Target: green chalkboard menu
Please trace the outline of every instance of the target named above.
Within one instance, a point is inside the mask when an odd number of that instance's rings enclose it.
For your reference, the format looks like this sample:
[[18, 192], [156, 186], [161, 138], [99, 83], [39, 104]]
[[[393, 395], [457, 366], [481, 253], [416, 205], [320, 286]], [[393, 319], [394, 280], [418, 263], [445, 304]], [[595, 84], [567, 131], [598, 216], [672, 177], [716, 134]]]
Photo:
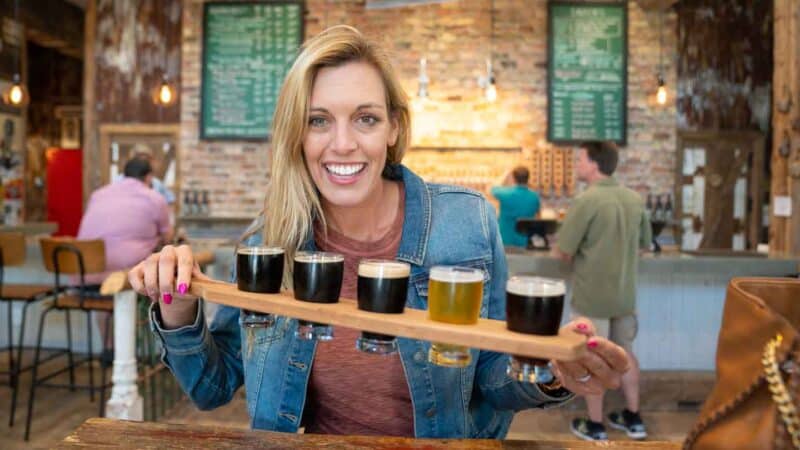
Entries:
[[285, 75], [294, 59], [303, 37], [303, 12], [302, 1], [250, 1], [246, 2], [213, 2], [204, 4], [203, 50], [200, 134], [202, 139], [268, 139], [278, 93]]
[[627, 107], [627, 2], [617, 3], [594, 3], [550, 2], [548, 6], [549, 17], [548, 30], [548, 140], [555, 143], [574, 143], [587, 140], [610, 140], [622, 145], [626, 143]]

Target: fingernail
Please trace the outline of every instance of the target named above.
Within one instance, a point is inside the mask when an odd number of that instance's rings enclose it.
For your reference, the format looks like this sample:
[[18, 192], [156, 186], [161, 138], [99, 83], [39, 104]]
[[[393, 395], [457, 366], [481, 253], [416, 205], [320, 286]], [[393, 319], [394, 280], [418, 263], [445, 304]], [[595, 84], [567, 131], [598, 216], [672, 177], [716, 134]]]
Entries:
[[171, 304], [172, 300], [172, 295], [169, 293], [164, 293], [163, 296], [163, 300], [165, 304]]
[[584, 323], [579, 323], [577, 326], [577, 328], [581, 330], [585, 330], [587, 329], [587, 325]]
[[181, 294], [186, 294], [188, 290], [188, 287], [186, 283], [180, 283], [178, 287], [178, 292]]
[[588, 347], [593, 348], [597, 347], [598, 343], [597, 340], [591, 339], [587, 342]]

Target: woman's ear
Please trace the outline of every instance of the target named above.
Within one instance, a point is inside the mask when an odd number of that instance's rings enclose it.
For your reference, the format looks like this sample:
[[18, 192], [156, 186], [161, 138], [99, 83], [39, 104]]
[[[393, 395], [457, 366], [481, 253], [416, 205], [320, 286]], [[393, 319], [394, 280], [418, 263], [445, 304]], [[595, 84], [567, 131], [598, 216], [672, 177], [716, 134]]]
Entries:
[[390, 116], [390, 132], [388, 136], [387, 142], [387, 146], [390, 147], [394, 146], [397, 142], [399, 135], [399, 122], [397, 119], [396, 114], [392, 113]]

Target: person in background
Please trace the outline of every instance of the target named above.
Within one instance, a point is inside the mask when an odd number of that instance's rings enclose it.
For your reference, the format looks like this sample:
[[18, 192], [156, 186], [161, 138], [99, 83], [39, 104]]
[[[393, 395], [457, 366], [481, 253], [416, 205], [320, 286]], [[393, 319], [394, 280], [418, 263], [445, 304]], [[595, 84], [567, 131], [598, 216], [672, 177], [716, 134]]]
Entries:
[[[155, 250], [160, 244], [168, 242], [172, 239], [173, 230], [169, 220], [169, 210], [166, 200], [151, 188], [152, 168], [149, 162], [142, 158], [132, 158], [124, 166], [123, 178], [96, 190], [91, 196], [81, 222], [77, 238], [82, 240], [102, 239], [105, 245], [106, 273], [88, 275], [84, 280], [96, 289], [111, 272], [129, 269]], [[105, 330], [106, 313], [97, 313], [96, 318], [101, 332]], [[111, 333], [103, 336], [105, 348], [111, 348], [113, 339]], [[105, 353], [102, 358], [103, 363], [109, 363], [110, 354]]]
[[[618, 150], [612, 142], [590, 142], [581, 144], [577, 159], [576, 172], [579, 179], [589, 184], [588, 189], [574, 199], [558, 232], [555, 253], [564, 260], [571, 262], [573, 267], [572, 312], [589, 318], [596, 326], [596, 334], [608, 338], [626, 350], [631, 361], [630, 370], [622, 376], [622, 387], [627, 406], [626, 410], [613, 412], [608, 416], [609, 426], [625, 431], [633, 439], [644, 439], [648, 434], [639, 413], [639, 364], [632, 351], [633, 342], [637, 332], [636, 299], [636, 282], [640, 249], [646, 249], [651, 239], [651, 229], [642, 200], [639, 194], [619, 184], [613, 176], [618, 160]], [[571, 431], [584, 440], [606, 440], [607, 436], [603, 422], [603, 393], [585, 395], [589, 417], [575, 419], [571, 424]]]
[[147, 145], [139, 143], [134, 145], [130, 150], [131, 158], [139, 158], [147, 160], [151, 166], [153, 173], [151, 176], [150, 181], [152, 188], [161, 195], [163, 196], [168, 205], [173, 205], [176, 199], [175, 195], [171, 190], [167, 188], [163, 181], [154, 174], [159, 171], [159, 161], [154, 157], [153, 150]]
[[499, 201], [499, 215], [498, 219], [500, 232], [504, 245], [509, 246], [527, 247], [527, 236], [516, 231], [516, 225], [517, 219], [534, 217], [538, 214], [540, 207], [540, 195], [528, 187], [529, 173], [528, 169], [519, 165], [504, 176], [501, 186], [492, 187], [491, 194]]
[[[227, 404], [244, 385], [252, 428], [295, 433], [303, 425], [306, 433], [432, 437], [504, 438], [514, 413], [523, 409], [558, 405], [578, 393], [602, 392], [603, 388], [617, 385], [629, 362], [623, 349], [603, 338], [588, 337], [594, 330], [589, 320], [574, 321], [565, 328], [587, 339], [587, 350], [577, 361], [553, 361], [558, 379], [543, 383], [521, 383], [505, 375], [510, 355], [475, 349], [470, 366], [458, 369], [436, 366], [425, 359], [430, 342], [398, 337], [398, 353], [384, 357], [359, 353], [353, 343], [359, 331], [338, 325], [333, 342], [304, 341], [295, 336], [298, 320], [280, 315], [267, 327], [243, 327], [240, 309], [222, 305], [207, 325], [204, 302], [191, 294], [190, 282], [209, 279], [196, 267], [190, 246], [167, 246], [128, 272], [132, 288], [154, 300], [150, 312], [152, 329], [164, 348], [162, 358], [191, 400], [204, 410]], [[244, 244], [276, 246], [285, 249], [287, 262], [300, 250], [336, 251], [344, 256], [343, 298], [355, 298], [359, 258], [397, 259], [410, 264], [415, 283], [427, 283], [433, 265], [472, 265], [485, 271], [481, 317], [505, 318], [506, 259], [493, 209], [482, 195], [465, 188], [427, 183], [400, 163], [410, 140], [411, 123], [407, 97], [384, 51], [350, 26], [335, 26], [306, 41], [285, 78], [278, 97], [272, 128], [271, 175], [263, 212], [254, 223]], [[427, 309], [428, 294], [411, 285], [405, 301], [409, 308]]]

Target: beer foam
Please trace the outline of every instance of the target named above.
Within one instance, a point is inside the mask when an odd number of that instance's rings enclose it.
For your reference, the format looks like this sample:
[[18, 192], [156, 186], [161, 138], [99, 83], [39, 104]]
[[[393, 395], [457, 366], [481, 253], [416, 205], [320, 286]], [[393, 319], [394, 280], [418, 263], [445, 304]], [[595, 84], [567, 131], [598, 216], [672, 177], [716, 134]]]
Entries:
[[294, 258], [294, 262], [307, 263], [330, 263], [343, 262], [345, 258], [340, 254], [328, 252], [298, 252]]
[[255, 246], [257, 247], [242, 247], [237, 250], [237, 254], [252, 255], [276, 255], [284, 253], [284, 249], [279, 247]]
[[540, 297], [544, 297], [561, 296], [565, 295], [566, 289], [565, 284], [563, 280], [540, 277], [532, 276], [513, 276], [507, 282], [506, 290], [509, 293], [521, 296]]
[[359, 263], [358, 270], [358, 276], [369, 278], [404, 278], [410, 276], [410, 267], [408, 264], [401, 262], [389, 260], [364, 260]]
[[484, 279], [484, 274], [482, 270], [478, 269], [454, 266], [434, 266], [430, 272], [430, 279], [441, 282], [460, 283], [465, 283], [482, 282]]

